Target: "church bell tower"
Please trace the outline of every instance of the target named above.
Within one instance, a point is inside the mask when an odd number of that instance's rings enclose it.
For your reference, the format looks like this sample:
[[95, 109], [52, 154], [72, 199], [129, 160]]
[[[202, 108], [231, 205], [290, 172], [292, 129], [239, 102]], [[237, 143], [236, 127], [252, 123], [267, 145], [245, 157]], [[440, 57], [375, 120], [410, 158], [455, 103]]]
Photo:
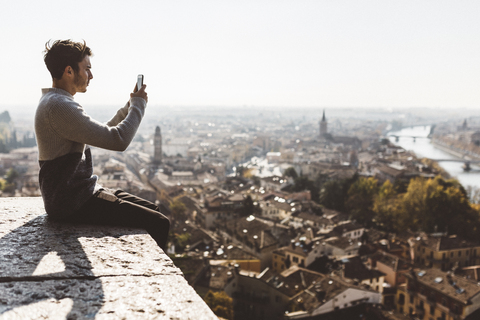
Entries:
[[325, 110], [323, 110], [323, 115], [322, 119], [319, 123], [320, 127], [320, 138], [325, 138], [325, 137], [327, 133], [327, 121], [325, 115]]
[[162, 139], [161, 130], [159, 126], [157, 126], [155, 131], [154, 140], [154, 160], [153, 158], [154, 163], [158, 164], [162, 162]]

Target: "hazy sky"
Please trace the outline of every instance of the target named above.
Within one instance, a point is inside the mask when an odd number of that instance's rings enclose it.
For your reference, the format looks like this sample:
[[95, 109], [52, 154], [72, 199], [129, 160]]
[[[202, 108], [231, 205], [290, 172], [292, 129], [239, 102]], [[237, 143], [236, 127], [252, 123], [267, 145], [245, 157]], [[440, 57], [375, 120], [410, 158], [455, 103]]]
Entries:
[[121, 105], [127, 100], [138, 73], [144, 73], [151, 105], [242, 106], [278, 106], [347, 107], [365, 106], [384, 107], [463, 107], [480, 108], [480, 1], [403, 0], [391, 1], [330, 0], [302, 1], [246, 1], [209, 0], [183, 1], [172, 0], [112, 1], [91, 0], [75, 1], [30, 1], [2, 1], [0, 12], [1, 65], [0, 86], [0, 107], [19, 106], [37, 106], [41, 88], [51, 86], [50, 76], [43, 62], [43, 47], [49, 39], [84, 39], [93, 50], [92, 69], [94, 77], [86, 94], [76, 94], [75, 99], [85, 105]]

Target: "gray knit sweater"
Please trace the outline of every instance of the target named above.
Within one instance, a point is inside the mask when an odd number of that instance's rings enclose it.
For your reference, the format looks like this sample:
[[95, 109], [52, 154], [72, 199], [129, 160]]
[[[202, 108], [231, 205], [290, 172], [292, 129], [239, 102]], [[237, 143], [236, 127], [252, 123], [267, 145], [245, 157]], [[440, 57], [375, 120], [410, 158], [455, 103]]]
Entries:
[[86, 145], [117, 151], [124, 151], [133, 139], [143, 117], [147, 102], [141, 98], [132, 98], [123, 108], [119, 109], [114, 117], [105, 124], [100, 123], [87, 115], [83, 109], [68, 92], [57, 88], [50, 88], [42, 90], [42, 95], [35, 116], [35, 130], [39, 153], [40, 170], [39, 175], [39, 183], [46, 211], [51, 216], [60, 217], [74, 213], [91, 197], [97, 188], [97, 178], [93, 173], [93, 168], [90, 150]]

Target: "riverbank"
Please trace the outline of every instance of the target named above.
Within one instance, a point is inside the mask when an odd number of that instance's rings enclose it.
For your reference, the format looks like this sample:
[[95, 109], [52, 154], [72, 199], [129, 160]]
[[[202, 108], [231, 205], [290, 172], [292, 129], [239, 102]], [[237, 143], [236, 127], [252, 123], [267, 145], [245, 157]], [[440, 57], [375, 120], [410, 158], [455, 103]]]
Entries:
[[431, 142], [435, 147], [444, 151], [454, 156], [462, 159], [475, 161], [480, 161], [480, 147], [477, 146], [471, 143], [467, 143], [460, 141], [455, 141], [451, 139], [444, 137], [432, 137]]
[[431, 139], [431, 144], [435, 146], [434, 147], [443, 151], [450, 154], [450, 155], [463, 159], [467, 156], [466, 155], [459, 151], [452, 150], [450, 147], [446, 146], [440, 142], [437, 141], [433, 139]]

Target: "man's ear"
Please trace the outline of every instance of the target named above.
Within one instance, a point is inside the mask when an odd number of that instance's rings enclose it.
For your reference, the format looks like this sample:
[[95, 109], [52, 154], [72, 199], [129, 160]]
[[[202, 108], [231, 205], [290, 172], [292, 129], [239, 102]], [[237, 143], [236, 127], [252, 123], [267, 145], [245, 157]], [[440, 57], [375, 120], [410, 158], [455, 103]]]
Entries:
[[64, 71], [64, 75], [65, 74], [68, 76], [72, 76], [74, 75], [74, 71], [72, 67], [70, 66], [66, 66]]

